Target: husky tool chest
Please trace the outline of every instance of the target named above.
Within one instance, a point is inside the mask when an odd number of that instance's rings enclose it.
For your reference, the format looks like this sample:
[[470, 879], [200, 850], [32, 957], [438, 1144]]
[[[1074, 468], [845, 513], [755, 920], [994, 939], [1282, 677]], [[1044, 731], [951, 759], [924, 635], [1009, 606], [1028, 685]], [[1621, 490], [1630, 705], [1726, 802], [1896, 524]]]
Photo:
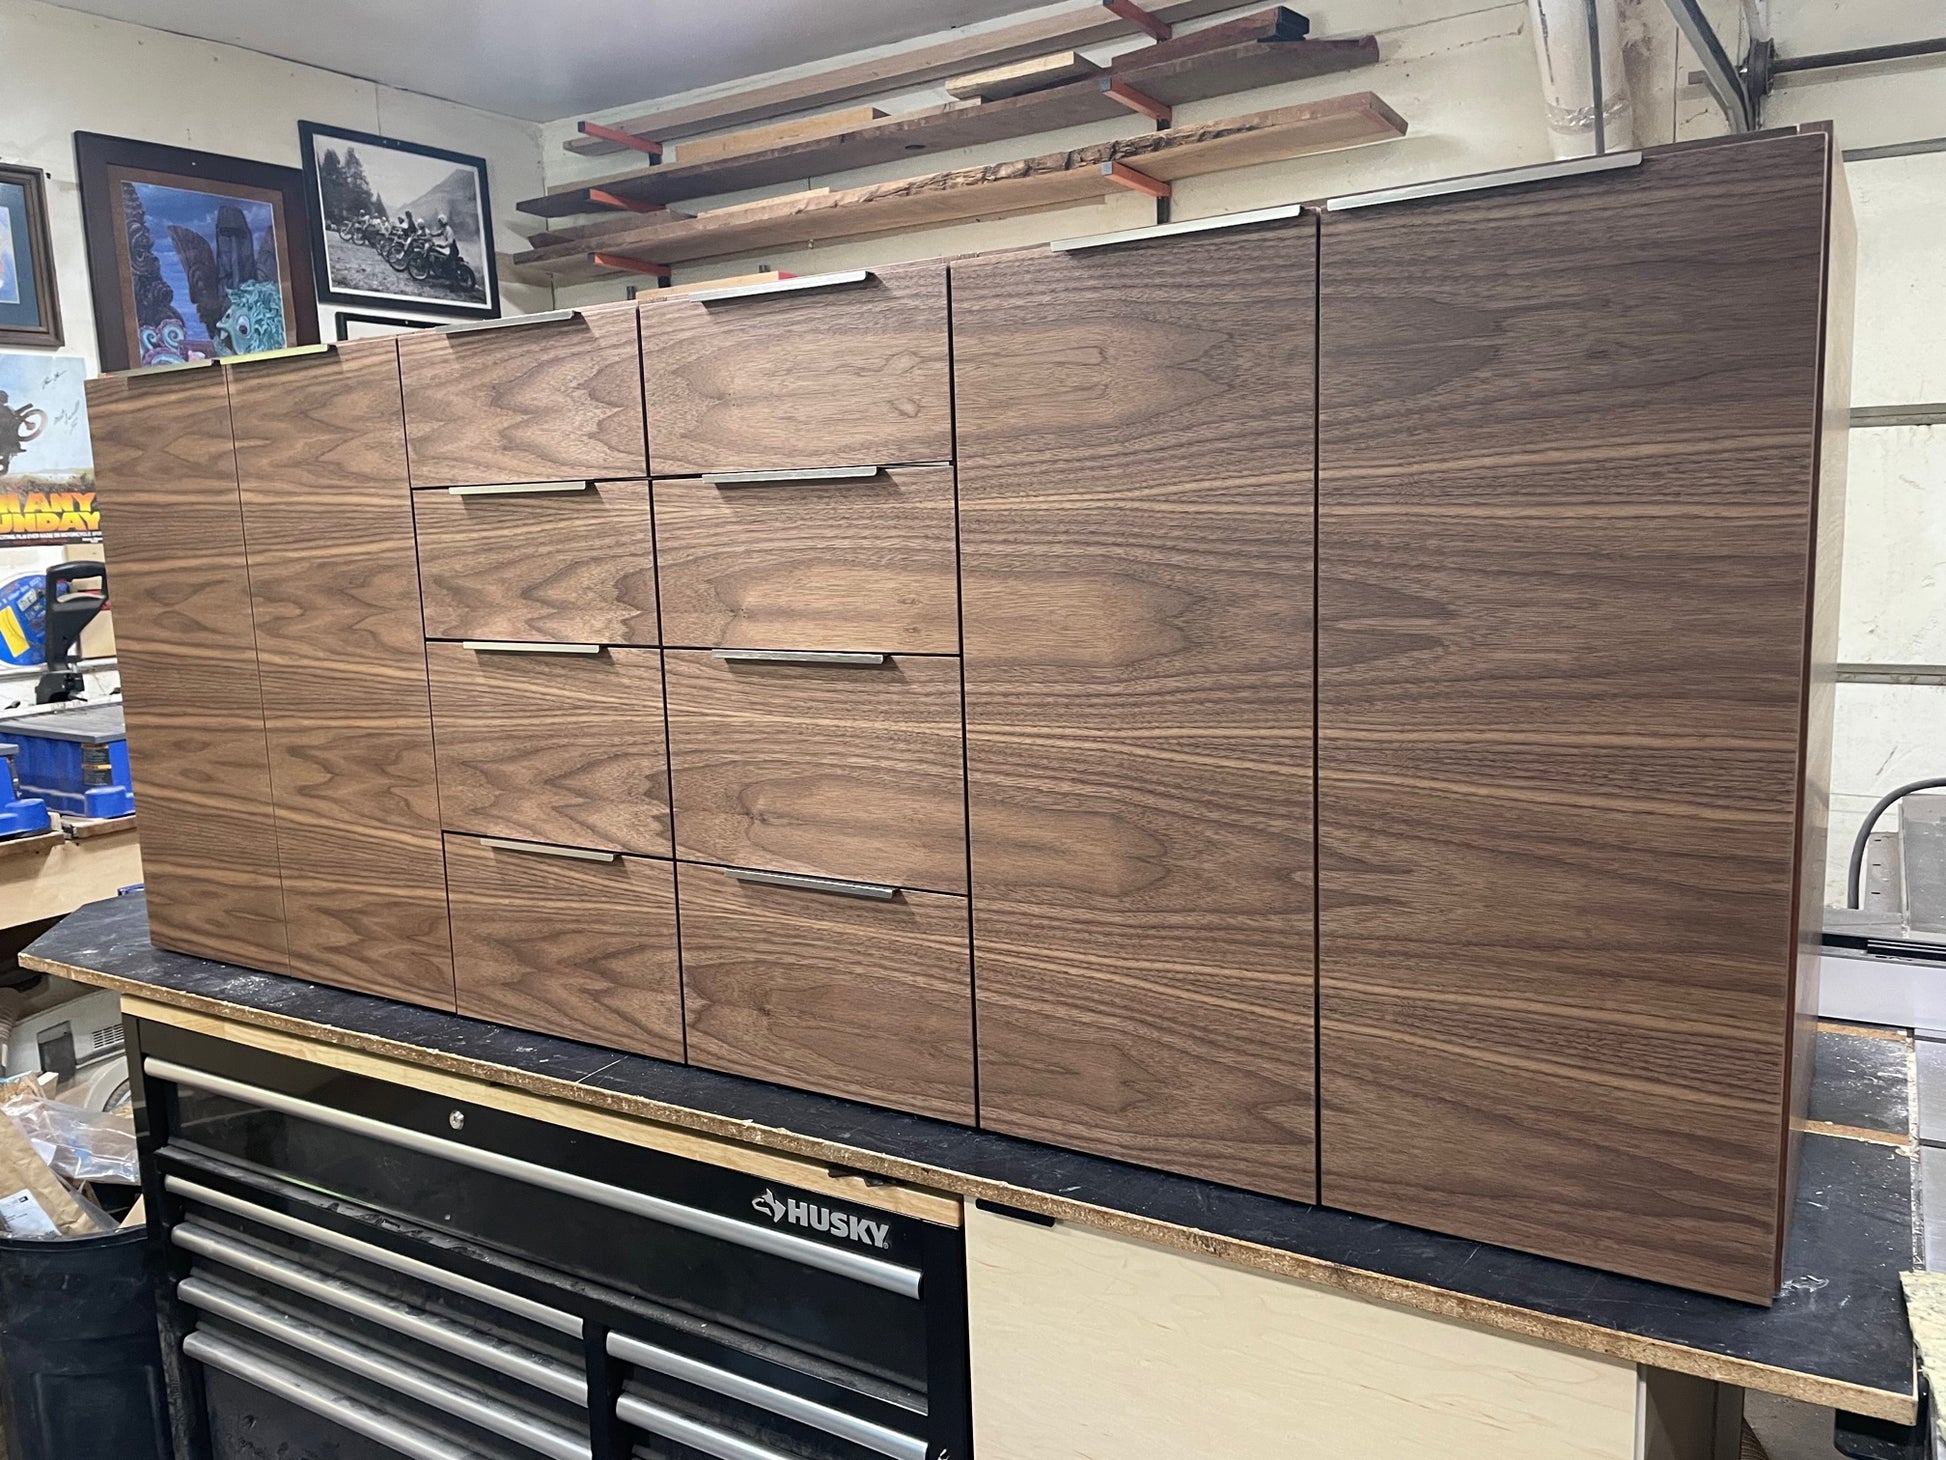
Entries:
[[273, 1453], [291, 1460], [550, 1456], [562, 1460], [962, 1460], [969, 1455], [964, 1249], [953, 1203], [903, 1188], [876, 1188], [797, 1162], [822, 1188], [770, 1179], [794, 1163], [761, 1152], [742, 1170], [146, 1020], [128, 1023], [156, 1260], [165, 1273], [164, 1336], [190, 1457], [228, 1460]]

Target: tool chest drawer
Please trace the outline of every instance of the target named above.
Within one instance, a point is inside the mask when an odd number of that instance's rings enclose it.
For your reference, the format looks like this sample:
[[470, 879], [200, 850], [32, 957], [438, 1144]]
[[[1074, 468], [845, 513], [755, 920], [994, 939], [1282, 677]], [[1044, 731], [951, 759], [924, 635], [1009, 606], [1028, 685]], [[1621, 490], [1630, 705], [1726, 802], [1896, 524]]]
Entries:
[[683, 1059], [681, 996], [677, 960], [675, 888], [671, 864], [610, 852], [450, 834], [445, 838], [445, 865], [453, 928], [457, 1013], [665, 1059]]
[[581, 1115], [623, 1130], [632, 1122], [530, 1100], [570, 1124], [467, 1099], [470, 1081], [439, 1094], [141, 1019], [133, 1029], [141, 1126], [150, 1154], [165, 1341], [189, 1361], [188, 1397], [204, 1406], [214, 1455], [244, 1460], [249, 1439], [342, 1437], [342, 1457], [394, 1452], [428, 1455], [730, 1457], [735, 1460], [962, 1460], [968, 1452], [964, 1249], [957, 1202], [917, 1190], [841, 1180], [812, 1163], [643, 1125], [648, 1139], [726, 1152], [724, 1165], [576, 1128]]
[[427, 644], [435, 748], [442, 819], [447, 830], [569, 846], [654, 855], [669, 855], [668, 771], [658, 651], [587, 644], [546, 647], [470, 641]]
[[971, 970], [967, 900], [959, 897], [691, 864], [678, 871], [689, 1059], [695, 1064], [969, 1124], [974, 1120]]
[[700, 479], [664, 479], [655, 485], [656, 552], [668, 644], [683, 646], [955, 654], [959, 649], [957, 558], [953, 476], [950, 467], [880, 469], [868, 466], [793, 473], [732, 473]]
[[800, 278], [646, 301], [641, 305], [647, 410], [656, 476], [737, 470], [874, 465], [945, 461], [953, 454], [945, 264], [929, 262]]
[[640, 345], [633, 304], [617, 304], [441, 330], [410, 331], [400, 344], [400, 367], [405, 399], [405, 432], [413, 487], [638, 478], [648, 475], [642, 408]]
[[658, 643], [655, 569], [648, 483], [585, 481], [419, 489], [412, 494], [425, 637], [435, 639], [481, 639], [645, 645]]
[[959, 664], [951, 658], [870, 654], [829, 655], [720, 650], [664, 652], [677, 854], [681, 859], [957, 893], [967, 888]]

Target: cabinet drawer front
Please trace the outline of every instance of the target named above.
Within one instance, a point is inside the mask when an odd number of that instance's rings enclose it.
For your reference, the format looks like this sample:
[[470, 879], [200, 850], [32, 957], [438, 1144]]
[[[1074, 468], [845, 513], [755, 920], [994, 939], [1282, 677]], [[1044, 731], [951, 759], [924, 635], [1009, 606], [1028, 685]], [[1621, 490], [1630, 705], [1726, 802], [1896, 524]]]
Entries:
[[673, 873], [668, 863], [617, 855], [606, 861], [551, 855], [545, 846], [530, 850], [487, 846], [474, 836], [446, 836], [448, 894], [453, 915], [458, 1013], [661, 1058], [681, 1060], [683, 1052]]
[[427, 644], [441, 812], [447, 830], [653, 855], [669, 854], [668, 776], [659, 667], [656, 650], [616, 649], [593, 655], [500, 654], [444, 643]]
[[954, 492], [951, 467], [892, 469], [868, 478], [823, 482], [802, 479], [750, 484], [665, 479], [655, 485], [656, 550], [668, 643], [692, 646], [955, 654], [959, 647]]
[[653, 645], [658, 639], [654, 560], [647, 484], [639, 481], [588, 484], [578, 491], [496, 495], [456, 495], [438, 488], [413, 492], [425, 633], [426, 637]]
[[953, 658], [900, 657], [876, 666], [727, 661], [705, 651], [670, 651], [665, 653], [678, 855], [686, 859], [883, 883], [932, 891], [965, 892], [966, 862], [959, 669]]
[[908, 892], [876, 900], [734, 879], [719, 868], [684, 865], [679, 870], [685, 1008], [692, 1063], [965, 1123], [974, 1119], [968, 911], [964, 898]]
[[707, 302], [690, 299], [650, 300], [642, 305], [647, 408], [658, 476], [727, 470], [945, 461], [952, 453], [945, 265], [924, 263], [880, 269], [859, 282]]
[[400, 345], [407, 442], [413, 486], [645, 477], [646, 473], [639, 340], [633, 304], [586, 309], [569, 320], [475, 333], [412, 332]]

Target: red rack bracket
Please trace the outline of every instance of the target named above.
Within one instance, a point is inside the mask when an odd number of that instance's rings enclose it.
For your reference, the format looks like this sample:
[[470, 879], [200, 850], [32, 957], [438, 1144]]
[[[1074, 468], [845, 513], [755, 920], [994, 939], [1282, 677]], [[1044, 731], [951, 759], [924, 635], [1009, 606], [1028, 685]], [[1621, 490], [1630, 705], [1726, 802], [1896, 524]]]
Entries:
[[1126, 107], [1165, 126], [1169, 125], [1172, 119], [1172, 107], [1150, 97], [1123, 81], [1104, 76], [1099, 83], [1102, 91], [1112, 99]]
[[1101, 174], [1120, 186], [1160, 199], [1171, 197], [1172, 188], [1168, 182], [1156, 179], [1118, 162], [1105, 162], [1100, 165]]
[[602, 188], [589, 188], [588, 195], [590, 202], [598, 206], [638, 213], [651, 213], [665, 210], [666, 204], [622, 197]]
[[644, 153], [659, 160], [664, 148], [659, 141], [634, 135], [599, 123], [583, 120], [577, 123], [578, 130], [581, 134]]
[[1148, 34], [1153, 39], [1159, 41], [1170, 39], [1173, 32], [1172, 26], [1156, 17], [1133, 0], [1100, 0], [1104, 7], [1122, 19]]
[[599, 267], [610, 268], [626, 272], [668, 278], [671, 274], [671, 267], [665, 264], [631, 258], [614, 254], [595, 252], [592, 256], [593, 262]]

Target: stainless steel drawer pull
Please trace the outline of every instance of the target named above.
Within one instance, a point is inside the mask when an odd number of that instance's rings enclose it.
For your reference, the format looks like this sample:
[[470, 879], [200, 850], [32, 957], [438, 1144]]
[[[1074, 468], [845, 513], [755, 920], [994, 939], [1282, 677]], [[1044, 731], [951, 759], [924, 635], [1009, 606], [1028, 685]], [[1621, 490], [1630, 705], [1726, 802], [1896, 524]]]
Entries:
[[1242, 211], [1126, 230], [1053, 241], [1048, 247], [1055, 252], [1075, 252], [1241, 227], [1298, 217], [1306, 211], [1306, 205], [1291, 204]]
[[461, 640], [462, 648], [477, 652], [594, 656], [603, 652], [605, 645], [589, 643], [544, 643], [520, 641]]
[[1643, 161], [1642, 151], [1636, 150], [1588, 156], [1376, 190], [1330, 198], [1324, 204], [1326, 211], [1337, 212], [1559, 179], [1634, 167]]
[[484, 1460], [477, 1451], [425, 1432], [402, 1417], [247, 1350], [227, 1338], [199, 1329], [184, 1336], [181, 1351], [203, 1365], [223, 1372], [414, 1460]]
[[850, 270], [715, 289], [702, 289], [684, 296], [690, 301], [708, 303], [859, 284], [874, 278], [868, 270]]
[[617, 1398], [615, 1409], [617, 1417], [628, 1424], [721, 1460], [792, 1460], [784, 1453], [700, 1423], [676, 1412], [629, 1394]]
[[910, 1436], [790, 1393], [619, 1333], [609, 1332], [606, 1348], [611, 1356], [652, 1371], [767, 1410], [899, 1460], [926, 1460], [927, 1444], [923, 1439]]
[[450, 486], [444, 489], [448, 494], [456, 497], [528, 495], [584, 492], [592, 490], [595, 484], [591, 481], [569, 481], [565, 482], [532, 482], [484, 485]]
[[706, 483], [722, 486], [871, 479], [877, 477], [884, 469], [876, 464], [836, 467], [702, 473], [701, 480]]
[[194, 1275], [177, 1283], [177, 1296], [201, 1311], [219, 1316], [364, 1379], [414, 1399], [557, 1460], [591, 1460], [590, 1445], [563, 1426], [535, 1418], [480, 1391], [399, 1361], [395, 1356], [356, 1343], [306, 1321], [276, 1311], [250, 1295]]
[[896, 896], [901, 889], [896, 885], [882, 884], [734, 867], [725, 867], [725, 875], [733, 881], [757, 883], [876, 900], [888, 900]]
[[880, 653], [833, 651], [764, 650], [748, 649], [720, 649], [712, 651], [715, 658], [729, 661], [770, 662], [868, 666], [883, 665], [890, 656]]
[[146, 1057], [142, 1068], [154, 1077], [528, 1184], [834, 1273], [911, 1298], [920, 1296], [921, 1271], [860, 1253], [821, 1244], [777, 1230], [460, 1143], [194, 1069], [154, 1057]]
[[574, 308], [544, 312], [505, 316], [493, 319], [465, 321], [438, 327], [438, 333], [455, 335], [501, 329], [533, 326], [565, 322], [579, 318], [582, 312]]
[[588, 1404], [585, 1371], [503, 1341], [491, 1339], [445, 1319], [426, 1314], [385, 1299], [347, 1281], [308, 1270], [279, 1253], [263, 1249], [192, 1221], [172, 1228], [171, 1241], [187, 1251], [411, 1337], [575, 1403]]
[[254, 1223], [461, 1295], [579, 1339], [585, 1330], [581, 1318], [456, 1273], [255, 1204], [174, 1175], [165, 1178], [164, 1188], [173, 1194], [237, 1216]]
[[564, 859], [603, 863], [613, 863], [619, 860], [619, 853], [614, 852], [563, 846], [496, 837], [480, 837], [476, 839], [483, 848]]

